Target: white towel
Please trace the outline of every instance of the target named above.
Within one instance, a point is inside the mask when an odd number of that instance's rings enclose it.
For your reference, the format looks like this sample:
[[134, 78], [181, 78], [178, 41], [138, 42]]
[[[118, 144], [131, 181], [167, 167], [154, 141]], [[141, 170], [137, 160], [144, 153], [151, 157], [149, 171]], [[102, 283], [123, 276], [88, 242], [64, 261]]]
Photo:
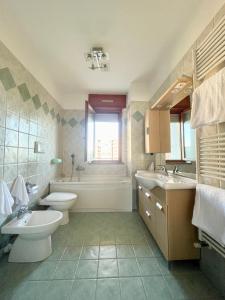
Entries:
[[192, 128], [196, 128], [201, 127], [207, 125], [217, 124], [218, 123], [225, 122], [225, 68], [224, 68], [218, 72], [207, 80], [204, 81], [199, 87], [194, 90], [192, 97], [191, 122]]
[[11, 195], [7, 185], [2, 179], [0, 182], [0, 214], [7, 216], [11, 214], [12, 214], [12, 207], [14, 203], [14, 201]]
[[15, 197], [16, 203], [16, 204], [23, 205], [28, 205], [29, 201], [29, 199], [27, 191], [24, 180], [25, 179], [21, 176], [23, 175], [18, 175], [13, 185], [11, 192], [12, 196]]
[[192, 224], [196, 226], [210, 235], [216, 240], [223, 245], [225, 245], [225, 190], [211, 186], [200, 184], [198, 184], [196, 188], [196, 193], [194, 209], [192, 221]]

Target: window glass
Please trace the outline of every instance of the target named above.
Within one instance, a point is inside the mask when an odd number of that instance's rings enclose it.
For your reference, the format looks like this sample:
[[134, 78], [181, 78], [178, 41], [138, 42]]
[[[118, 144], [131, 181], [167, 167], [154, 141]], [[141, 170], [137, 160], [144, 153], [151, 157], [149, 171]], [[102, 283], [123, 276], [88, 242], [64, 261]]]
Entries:
[[180, 123], [180, 119], [178, 114], [172, 114], [171, 117], [170, 125], [171, 139], [171, 152], [167, 154], [166, 155], [166, 159], [171, 160], [181, 160], [181, 140]]
[[190, 123], [190, 116], [191, 112], [189, 111], [183, 113], [183, 134], [184, 152], [184, 157], [186, 160], [190, 160], [193, 161], [196, 159], [195, 154], [195, 130], [191, 128]]

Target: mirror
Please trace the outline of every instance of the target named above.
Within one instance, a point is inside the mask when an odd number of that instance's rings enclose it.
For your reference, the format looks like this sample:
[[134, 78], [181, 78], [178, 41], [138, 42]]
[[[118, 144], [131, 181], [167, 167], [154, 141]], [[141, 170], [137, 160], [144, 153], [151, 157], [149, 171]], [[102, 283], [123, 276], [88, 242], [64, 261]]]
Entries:
[[191, 128], [190, 123], [191, 109], [191, 105], [190, 96], [187, 96], [173, 107], [170, 110], [170, 118], [171, 140], [171, 152], [166, 154], [166, 161], [172, 163], [172, 162], [177, 163], [191, 163], [196, 161], [196, 149], [195, 130]]

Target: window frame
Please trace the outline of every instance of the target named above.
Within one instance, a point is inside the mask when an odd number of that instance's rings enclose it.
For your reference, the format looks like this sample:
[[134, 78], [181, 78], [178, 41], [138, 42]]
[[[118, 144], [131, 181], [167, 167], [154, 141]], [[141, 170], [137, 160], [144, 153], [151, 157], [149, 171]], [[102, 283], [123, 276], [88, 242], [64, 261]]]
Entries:
[[180, 164], [192, 164], [192, 161], [184, 157], [185, 152], [184, 149], [184, 121], [183, 123], [184, 118], [183, 116], [185, 112], [191, 111], [191, 108], [186, 108], [188, 109], [185, 109], [181, 112], [177, 115], [179, 115], [179, 119], [180, 135], [180, 148], [181, 150], [180, 155], [180, 159], [166, 159], [166, 163], [169, 164], [175, 164], [173, 163]]
[[[94, 155], [94, 159], [90, 162], [93, 164], [121, 164], [122, 162], [122, 113], [112, 112], [99, 112], [96, 114], [116, 114], [118, 117], [118, 160], [101, 160], [95, 159], [95, 152]], [[94, 127], [94, 150], [95, 148], [95, 125]], [[95, 115], [94, 117], [94, 124], [95, 122]]]

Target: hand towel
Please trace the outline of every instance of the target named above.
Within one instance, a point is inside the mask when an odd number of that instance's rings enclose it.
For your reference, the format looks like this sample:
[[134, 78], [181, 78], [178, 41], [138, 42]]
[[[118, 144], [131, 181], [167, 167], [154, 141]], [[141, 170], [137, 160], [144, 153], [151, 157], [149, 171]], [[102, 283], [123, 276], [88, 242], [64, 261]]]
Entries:
[[28, 205], [29, 201], [29, 199], [27, 191], [24, 180], [25, 179], [21, 176], [23, 175], [18, 175], [13, 185], [11, 192], [12, 196], [15, 197], [16, 201], [16, 204], [23, 205]]
[[207, 233], [211, 236], [217, 241], [223, 245], [225, 245], [225, 190], [220, 188], [215, 187], [202, 184], [198, 184], [196, 188], [196, 193], [194, 209], [193, 213], [192, 224], [196, 226]]
[[7, 185], [2, 179], [0, 182], [0, 214], [7, 216], [11, 214], [12, 214], [12, 207], [14, 203], [14, 201], [11, 195]]
[[225, 68], [224, 68], [211, 77], [203, 82], [199, 87], [194, 90], [192, 97], [191, 122], [192, 128], [196, 128], [201, 127], [207, 125], [211, 125], [223, 122], [225, 122]]

